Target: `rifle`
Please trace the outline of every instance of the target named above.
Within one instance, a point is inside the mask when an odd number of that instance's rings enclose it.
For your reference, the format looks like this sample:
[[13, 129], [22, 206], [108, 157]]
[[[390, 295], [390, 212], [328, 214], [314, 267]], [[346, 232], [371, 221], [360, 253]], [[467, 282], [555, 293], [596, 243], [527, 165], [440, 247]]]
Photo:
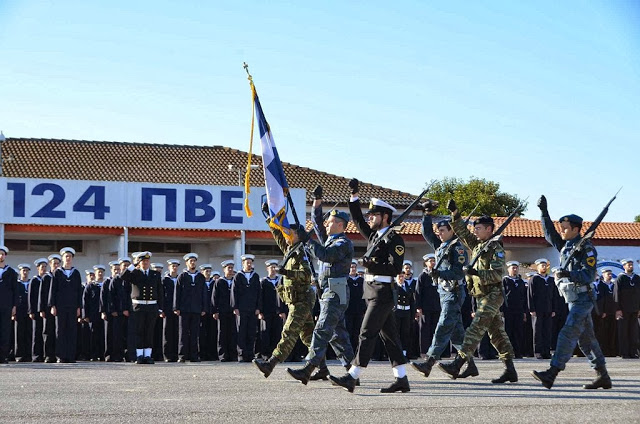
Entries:
[[394, 234], [402, 229], [402, 223], [409, 215], [418, 204], [422, 198], [426, 195], [435, 181], [434, 181], [405, 209], [403, 213], [396, 218], [385, 230], [383, 234], [372, 244], [363, 256], [362, 260], [370, 259], [373, 253], [382, 242], [387, 243]]

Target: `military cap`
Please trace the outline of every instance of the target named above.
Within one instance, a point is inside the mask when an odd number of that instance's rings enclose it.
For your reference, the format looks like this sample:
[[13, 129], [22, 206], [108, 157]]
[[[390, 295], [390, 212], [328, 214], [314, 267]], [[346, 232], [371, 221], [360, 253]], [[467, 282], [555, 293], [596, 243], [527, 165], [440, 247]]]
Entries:
[[330, 212], [330, 216], [341, 219], [341, 220], [345, 221], [345, 224], [349, 222], [350, 218], [349, 214], [345, 212], [334, 209]]
[[473, 221], [473, 226], [480, 225], [494, 225], [494, 221], [492, 217], [485, 215], [479, 216], [481, 217], [476, 218], [474, 222]]
[[29, 264], [25, 263], [22, 263], [18, 265], [18, 269], [20, 270], [22, 269], [26, 269], [31, 270], [31, 268]]
[[75, 256], [76, 252], [75, 249], [74, 249], [70, 247], [63, 247], [59, 252], [61, 256], [68, 252], [69, 254], [70, 252], [72, 256]]
[[436, 223], [436, 227], [438, 228], [442, 227], [446, 227], [450, 228], [451, 226], [451, 220], [447, 218], [441, 220]]
[[549, 260], [548, 260], [545, 258], [540, 258], [535, 260], [534, 264], [537, 265], [544, 263], [548, 265], [549, 265]]
[[212, 269], [212, 265], [210, 264], [203, 264], [199, 266], [200, 271], [201, 270]]
[[117, 266], [119, 265], [119, 261], [117, 260], [113, 260], [115, 261], [111, 261], [107, 264], [111, 267]]
[[121, 264], [126, 262], [127, 263], [132, 263], [131, 259], [128, 257], [122, 257], [118, 259], [118, 263]]
[[272, 259], [265, 261], [265, 265], [268, 267], [274, 265], [278, 266], [279, 261], [275, 259]]
[[357, 273], [365, 273], [365, 268], [360, 267], [358, 268], [357, 269]]
[[231, 260], [226, 260], [220, 263], [223, 268], [230, 265], [234, 266], [235, 264], [235, 262], [234, 261], [230, 259]]
[[86, 276], [87, 275], [95, 274], [94, 270], [92, 269], [86, 269], [85, 272]]
[[164, 269], [164, 265], [161, 263], [151, 263], [150, 266], [155, 269], [156, 268]]
[[47, 264], [48, 261], [47, 258], [39, 258], [34, 261], [34, 265], [37, 267], [38, 266], [41, 264]]
[[220, 271], [219, 271], [215, 270], [217, 271], [212, 271], [212, 275], [211, 273], [212, 276], [216, 275], [221, 276], [221, 275]]
[[621, 264], [624, 265], [627, 263], [632, 263], [635, 261], [631, 258], [625, 258], [620, 261]]
[[243, 261], [248, 260], [255, 260], [255, 256], [251, 254], [245, 254], [241, 256], [241, 260]]
[[149, 259], [152, 257], [152, 253], [148, 251], [144, 251], [142, 252], [138, 252], [134, 253], [134, 261], [135, 259], [138, 263], [139, 262], [145, 259]]
[[520, 266], [520, 263], [517, 261], [510, 261], [506, 263], [506, 266]]
[[0, 250], [4, 251], [6, 255], [7, 254], [9, 253], [9, 249], [6, 246], [2, 245], [0, 246]]
[[395, 208], [386, 202], [380, 199], [376, 198], [371, 198], [370, 200], [368, 213], [374, 213], [379, 212], [392, 214], [398, 211]]
[[100, 270], [106, 271], [106, 267], [105, 266], [101, 264], [96, 264], [98, 265], [94, 265], [93, 268], [95, 271]]
[[61, 256], [57, 254], [52, 254], [47, 257], [48, 261], [52, 261], [52, 260], [56, 259], [60, 261], [61, 261]]
[[196, 253], [191, 252], [183, 256], [183, 260], [187, 261], [188, 260], [192, 258], [198, 259], [198, 254]]
[[405, 265], [409, 265], [411, 268], [413, 265], [412, 261], [408, 260], [404, 260], [403, 262], [403, 266]]
[[176, 259], [170, 259], [166, 261], [168, 265], [180, 265], [180, 261]]
[[351, 263], [355, 265], [358, 265], [358, 261], [356, 259], [352, 259]]
[[612, 269], [610, 267], [606, 267], [601, 269], [601, 274], [603, 274], [607, 272], [611, 272], [612, 274]]
[[569, 214], [564, 216], [559, 219], [559, 222], [567, 222], [575, 224], [580, 225], [583, 223], [583, 218], [577, 215], [573, 214]]
[[435, 259], [435, 254], [429, 253], [431, 254], [427, 254], [423, 256], [423, 260], [426, 261], [430, 259]]

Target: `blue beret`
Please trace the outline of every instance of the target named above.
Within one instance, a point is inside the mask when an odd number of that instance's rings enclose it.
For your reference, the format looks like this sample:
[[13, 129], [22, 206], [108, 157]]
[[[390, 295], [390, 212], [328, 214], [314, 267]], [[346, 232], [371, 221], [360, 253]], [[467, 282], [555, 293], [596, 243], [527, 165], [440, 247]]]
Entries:
[[449, 219], [443, 219], [436, 223], [437, 228], [444, 227], [451, 227], [451, 220]]
[[347, 223], [350, 221], [350, 217], [348, 213], [334, 209], [334, 210], [331, 211], [330, 215], [343, 220]]
[[490, 216], [484, 215], [479, 217], [473, 222], [473, 226], [480, 225], [478, 224], [487, 225], [494, 225], [494, 220]]
[[570, 214], [564, 216], [559, 219], [559, 222], [569, 222], [575, 224], [581, 225], [583, 223], [583, 219], [579, 216], [574, 214]]

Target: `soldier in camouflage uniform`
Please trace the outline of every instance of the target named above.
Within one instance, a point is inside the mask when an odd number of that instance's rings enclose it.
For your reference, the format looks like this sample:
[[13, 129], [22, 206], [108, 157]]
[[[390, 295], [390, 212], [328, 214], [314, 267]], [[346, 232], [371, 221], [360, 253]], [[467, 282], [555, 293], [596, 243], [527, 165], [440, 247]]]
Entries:
[[[596, 369], [597, 377], [592, 383], [584, 385], [583, 389], [611, 389], [612, 383], [605, 364], [605, 359], [594, 333], [593, 324], [591, 314], [593, 306], [591, 283], [594, 281], [596, 273], [597, 253], [590, 241], [585, 244], [583, 249], [567, 265], [567, 269], [556, 269], [555, 274], [556, 285], [569, 305], [569, 314], [563, 327], [558, 335], [557, 345], [548, 370], [544, 371], [533, 371], [532, 375], [544, 385], [547, 389], [551, 388], [559, 372], [565, 369], [566, 364], [572, 356], [577, 343], [580, 349], [588, 359], [592, 368]], [[573, 246], [581, 240], [580, 232], [582, 225], [582, 218], [576, 215], [566, 215], [560, 219], [560, 234], [556, 230], [548, 212], [546, 197], [542, 195], [537, 204], [541, 210], [541, 223], [546, 240], [560, 252], [561, 263], [565, 263], [572, 251]]]
[[500, 308], [504, 300], [502, 289], [502, 279], [505, 269], [505, 253], [500, 241], [492, 239], [495, 226], [492, 218], [484, 215], [474, 221], [474, 236], [467, 229], [465, 221], [461, 219], [460, 214], [454, 201], [450, 200], [447, 205], [452, 214], [452, 227], [455, 233], [472, 252], [473, 257], [480, 255], [473, 268], [465, 268], [467, 285], [470, 293], [476, 300], [478, 306], [471, 325], [467, 328], [461, 348], [453, 361], [446, 363], [439, 363], [439, 368], [455, 379], [459, 376], [460, 369], [472, 356], [486, 331], [489, 336], [491, 343], [497, 350], [500, 358], [505, 363], [505, 371], [499, 378], [493, 379], [491, 383], [517, 382], [518, 378], [513, 362], [514, 354], [513, 348], [505, 331], [504, 324], [501, 318]]
[[312, 314], [312, 310], [315, 303], [315, 295], [311, 286], [311, 269], [298, 235], [300, 232], [305, 233], [303, 228], [299, 228], [296, 223], [290, 226], [293, 231], [293, 236], [291, 242], [287, 241], [280, 231], [271, 227], [271, 231], [278, 246], [285, 255], [284, 263], [280, 266], [278, 271], [283, 277], [283, 283], [278, 286], [277, 290], [279, 295], [288, 307], [288, 315], [283, 328], [281, 338], [268, 360], [254, 359], [253, 362], [266, 378], [271, 374], [277, 363], [285, 361], [290, 354], [299, 338], [310, 349], [314, 325]]

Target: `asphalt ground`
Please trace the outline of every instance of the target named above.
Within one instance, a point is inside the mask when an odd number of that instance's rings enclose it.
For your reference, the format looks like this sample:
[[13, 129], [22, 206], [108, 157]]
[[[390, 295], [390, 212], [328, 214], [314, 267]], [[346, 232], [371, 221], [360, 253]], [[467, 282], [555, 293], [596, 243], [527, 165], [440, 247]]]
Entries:
[[[82, 362], [71, 364], [14, 363], [0, 366], [0, 422], [25, 423], [126, 423], [172, 423], [179, 422], [212, 423], [241, 422], [264, 423], [349, 423], [353, 422], [384, 423], [442, 422], [505, 423], [609, 423], [640, 423], [640, 361], [610, 358], [607, 365], [615, 387], [609, 390], [585, 390], [581, 387], [595, 376], [584, 358], [572, 358], [565, 371], [560, 374], [552, 390], [544, 389], [530, 374], [533, 369], [542, 370], [548, 368], [548, 360], [525, 359], [516, 361], [520, 382], [495, 386], [489, 381], [501, 373], [503, 365], [498, 361], [477, 361], [481, 376], [464, 380], [451, 380], [435, 367], [428, 380], [408, 366], [411, 392], [403, 394], [380, 394], [378, 390], [393, 380], [389, 363], [372, 362], [363, 374], [361, 386], [352, 394], [325, 381], [311, 382], [306, 386], [290, 378], [284, 369], [288, 366], [301, 367], [300, 363], [279, 364], [271, 376], [266, 380], [252, 364], [210, 362], [177, 364], [159, 363], [152, 365]], [[340, 376], [345, 370], [335, 361], [329, 361], [331, 371]]]

